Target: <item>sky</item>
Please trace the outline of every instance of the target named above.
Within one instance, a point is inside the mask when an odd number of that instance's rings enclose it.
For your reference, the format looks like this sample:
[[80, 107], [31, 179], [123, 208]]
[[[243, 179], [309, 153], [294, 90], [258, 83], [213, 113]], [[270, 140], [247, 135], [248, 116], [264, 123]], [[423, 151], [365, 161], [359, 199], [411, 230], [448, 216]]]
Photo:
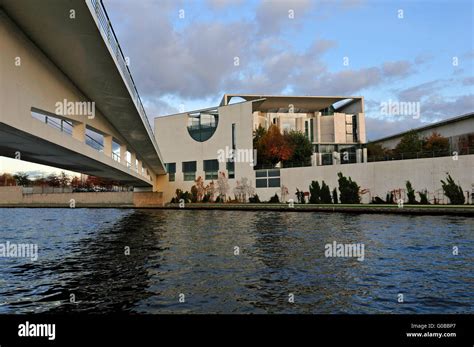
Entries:
[[[104, 4], [125, 56], [129, 58], [131, 71], [152, 126], [154, 117], [175, 113], [182, 110], [189, 111], [218, 105], [224, 93], [266, 94], [275, 95], [344, 95], [363, 96], [365, 100], [367, 138], [371, 140], [430, 123], [474, 111], [474, 2], [470, 0], [414, 0], [410, 1], [368, 0], [268, 0], [104, 0]], [[382, 105], [390, 102], [413, 102], [420, 106], [419, 117], [413, 114], [405, 115], [382, 112]]]
[[[469, 112], [474, 110], [474, 2], [467, 0], [402, 1], [376, 0], [361, 1], [351, 0], [318, 1], [304, 0], [272, 0], [268, 1], [222, 0], [183, 1], [177, 0], [105, 0], [104, 2], [125, 55], [130, 58], [130, 67], [150, 119], [182, 110], [188, 111], [218, 105], [224, 93], [247, 93], [279, 95], [359, 95], [365, 98], [367, 133], [370, 140]], [[381, 105], [391, 101], [420, 103], [420, 116], [390, 115], [381, 112]]]

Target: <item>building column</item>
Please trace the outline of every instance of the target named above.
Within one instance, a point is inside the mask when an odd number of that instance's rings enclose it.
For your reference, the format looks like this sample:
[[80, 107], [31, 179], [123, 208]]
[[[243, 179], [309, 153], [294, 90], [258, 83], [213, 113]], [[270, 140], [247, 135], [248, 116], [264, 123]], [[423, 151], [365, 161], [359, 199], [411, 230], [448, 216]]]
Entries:
[[356, 149], [356, 162], [358, 163], [362, 163], [362, 149]]
[[[304, 128], [304, 119], [300, 117], [299, 117], [295, 119], [295, 123], [296, 129], [297, 131], [302, 132], [304, 133], [305, 129]], [[309, 128], [308, 131], [308, 136], [310, 136], [309, 132]]]
[[78, 140], [83, 143], [85, 143], [86, 125], [85, 123], [73, 122], [73, 126], [72, 137]]
[[137, 170], [140, 176], [141, 174], [142, 176], [142, 170], [143, 164], [141, 160], [138, 160], [138, 165]]
[[362, 160], [363, 159], [362, 161], [365, 163], [367, 163], [367, 158], [368, 160], [367, 155], [367, 148], [363, 148], [362, 151], [363, 156]]
[[137, 170], [136, 163], [136, 154], [135, 152], [131, 152], [131, 166], [132, 170], [136, 171]]
[[127, 164], [126, 156], [127, 148], [125, 145], [120, 145], [120, 162], [124, 165], [126, 166]]
[[112, 136], [110, 135], [104, 135], [104, 146], [103, 150], [104, 154], [110, 157], [112, 157]]

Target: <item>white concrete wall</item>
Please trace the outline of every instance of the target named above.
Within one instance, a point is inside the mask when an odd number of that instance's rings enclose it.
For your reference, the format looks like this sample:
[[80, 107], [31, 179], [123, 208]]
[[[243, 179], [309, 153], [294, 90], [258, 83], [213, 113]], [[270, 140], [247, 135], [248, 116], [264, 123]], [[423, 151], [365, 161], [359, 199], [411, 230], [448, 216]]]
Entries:
[[[474, 192], [474, 155], [459, 156], [457, 161], [449, 157], [433, 158], [353, 164], [281, 169], [281, 183], [287, 187], [289, 191], [288, 198], [296, 199], [295, 193], [297, 188], [304, 191], [308, 191], [312, 180], [325, 181], [329, 186], [331, 191], [338, 186], [337, 172], [341, 172], [346, 176], [350, 176], [363, 190], [367, 190], [366, 194], [362, 195], [362, 202], [369, 203], [372, 197], [378, 196], [385, 200], [387, 192], [397, 189], [405, 189], [405, 184], [408, 179], [411, 183], [416, 192], [426, 190], [430, 193], [441, 194], [442, 190], [440, 179], [445, 180], [447, 171], [456, 182], [460, 184], [464, 191]], [[277, 192], [280, 197], [280, 188], [259, 189], [255, 189], [261, 200], [267, 200]], [[417, 200], [420, 200], [417, 193]]]
[[[252, 102], [244, 102], [223, 107], [219, 107], [219, 119], [217, 129], [211, 138], [204, 142], [195, 141], [189, 134], [187, 127], [187, 114], [182, 114], [155, 118], [155, 137], [162, 154], [165, 163], [176, 163], [176, 182], [168, 182], [168, 175], [158, 176], [157, 181], [158, 190], [163, 192], [164, 202], [169, 202], [174, 195], [177, 188], [189, 191], [195, 182], [189, 181], [183, 181], [182, 162], [189, 161], [197, 161], [196, 179], [199, 175], [204, 179], [203, 160], [212, 159], [218, 159], [218, 151], [227, 148], [232, 149], [232, 124], [236, 123], [236, 145], [237, 149], [253, 150], [253, 125]], [[229, 179], [230, 193], [235, 186], [236, 180], [246, 177], [252, 181], [252, 185], [255, 186], [255, 176], [253, 168], [249, 163], [241, 163], [235, 162], [235, 179]], [[225, 163], [219, 163], [219, 169], [227, 174]], [[206, 180], [206, 185], [212, 181]]]

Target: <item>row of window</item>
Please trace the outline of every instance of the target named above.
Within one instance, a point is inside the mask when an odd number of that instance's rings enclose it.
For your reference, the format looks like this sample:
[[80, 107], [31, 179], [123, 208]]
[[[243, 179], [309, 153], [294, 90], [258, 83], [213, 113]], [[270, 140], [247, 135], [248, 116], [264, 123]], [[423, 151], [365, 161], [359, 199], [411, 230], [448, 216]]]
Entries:
[[[205, 180], [213, 180], [218, 178], [219, 167], [219, 163], [217, 159], [213, 159], [209, 160], [203, 160], [203, 166], [205, 174]], [[189, 161], [187, 162], [183, 162], [182, 165], [183, 181], [196, 181], [197, 161]], [[166, 166], [169, 176], [169, 182], [175, 181], [176, 177], [176, 163], [167, 163]], [[235, 162], [226, 162], [226, 169], [228, 172], [228, 179], [235, 179]]]
[[[74, 126], [72, 121], [61, 118], [58, 116], [46, 111], [32, 107], [31, 110], [31, 116], [36, 119], [58, 130], [71, 136], [73, 135], [73, 130]], [[89, 146], [100, 152], [104, 152], [104, 147], [105, 139], [104, 134], [100, 131], [87, 124], [86, 123], [85, 132], [85, 143]], [[113, 136], [112, 141], [112, 151], [111, 155], [112, 159], [118, 162], [121, 162], [120, 150], [121, 146], [119, 142]], [[139, 161], [137, 158], [134, 164], [134, 170], [138, 173], [144, 176], [150, 176], [148, 171], [143, 165], [140, 172], [138, 171]], [[127, 168], [132, 168], [131, 151], [126, 151], [124, 160], [126, 161], [123, 164], [127, 166]]]

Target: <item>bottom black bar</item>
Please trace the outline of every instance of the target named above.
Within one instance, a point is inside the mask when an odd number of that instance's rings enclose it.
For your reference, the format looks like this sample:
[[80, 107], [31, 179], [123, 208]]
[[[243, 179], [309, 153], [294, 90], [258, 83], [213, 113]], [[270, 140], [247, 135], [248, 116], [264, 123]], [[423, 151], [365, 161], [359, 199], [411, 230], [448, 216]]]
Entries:
[[290, 338], [293, 346], [298, 341], [312, 344], [325, 341], [331, 344], [344, 342], [353, 345], [372, 343], [383, 345], [463, 345], [472, 346], [474, 341], [473, 325], [473, 315], [83, 315], [79, 314], [61, 315], [36, 314], [38, 315], [0, 315], [0, 347], [24, 345], [49, 345], [53, 346], [90, 345], [99, 342], [139, 345], [155, 345], [177, 343], [190, 338], [193, 344], [215, 341], [225, 345], [230, 343], [253, 344], [259, 340], [268, 343], [274, 341], [283, 342], [281, 338]]

